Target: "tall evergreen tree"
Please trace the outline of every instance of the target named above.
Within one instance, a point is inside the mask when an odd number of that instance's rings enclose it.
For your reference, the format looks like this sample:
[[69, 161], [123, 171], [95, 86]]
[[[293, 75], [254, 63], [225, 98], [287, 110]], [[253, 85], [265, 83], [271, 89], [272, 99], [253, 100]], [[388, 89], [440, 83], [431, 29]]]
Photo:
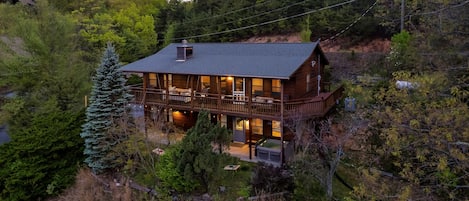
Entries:
[[84, 154], [88, 157], [84, 160], [95, 173], [100, 173], [107, 169], [112, 167], [112, 163], [107, 156], [112, 147], [119, 142], [110, 135], [109, 129], [121, 116], [125, 112], [126, 104], [132, 97], [128, 92], [128, 88], [125, 86], [126, 80], [120, 70], [119, 58], [112, 45], [108, 43], [103, 55], [101, 63], [93, 79], [93, 86], [90, 99], [90, 105], [86, 111], [86, 122], [83, 126], [81, 136], [85, 141], [85, 147]]

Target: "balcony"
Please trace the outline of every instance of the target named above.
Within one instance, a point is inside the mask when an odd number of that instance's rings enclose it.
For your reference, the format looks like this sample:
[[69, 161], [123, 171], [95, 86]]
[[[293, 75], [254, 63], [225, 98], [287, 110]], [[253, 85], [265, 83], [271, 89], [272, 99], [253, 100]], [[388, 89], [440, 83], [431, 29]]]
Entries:
[[[239, 94], [230, 95], [203, 93], [192, 91], [188, 89], [180, 93], [174, 94], [169, 94], [166, 90], [149, 88], [145, 89], [139, 86], [130, 86], [131, 92], [134, 96], [134, 102], [138, 104], [158, 105], [180, 110], [187, 110], [196, 111], [204, 109], [211, 111], [213, 113], [218, 113], [238, 116], [243, 117], [259, 118], [275, 120], [280, 120], [282, 105], [281, 100], [265, 97], [260, 97], [252, 98], [248, 96], [239, 96]], [[337, 100], [341, 98], [343, 91], [342, 86], [331, 92], [322, 93], [318, 96], [284, 101], [283, 106], [283, 112], [284, 118], [323, 117], [335, 105]]]

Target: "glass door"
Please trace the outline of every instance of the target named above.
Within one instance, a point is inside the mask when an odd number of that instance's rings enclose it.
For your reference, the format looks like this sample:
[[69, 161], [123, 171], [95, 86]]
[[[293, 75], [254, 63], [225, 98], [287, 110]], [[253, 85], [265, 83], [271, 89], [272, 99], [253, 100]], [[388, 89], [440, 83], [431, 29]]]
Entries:
[[245, 143], [246, 141], [246, 133], [250, 132], [249, 131], [249, 120], [248, 120], [241, 118], [235, 118], [234, 122], [233, 123], [234, 130], [233, 135], [233, 141], [236, 142], [240, 142]]
[[245, 99], [245, 78], [243, 78], [235, 77], [233, 83], [232, 87], [233, 89], [233, 96], [234, 104], [243, 104], [246, 102]]

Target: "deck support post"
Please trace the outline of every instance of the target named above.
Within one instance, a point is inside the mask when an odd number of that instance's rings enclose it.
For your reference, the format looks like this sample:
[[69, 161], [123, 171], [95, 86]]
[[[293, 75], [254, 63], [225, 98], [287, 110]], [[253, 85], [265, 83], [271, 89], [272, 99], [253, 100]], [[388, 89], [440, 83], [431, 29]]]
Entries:
[[248, 119], [249, 125], [249, 137], [248, 141], [249, 155], [249, 159], [252, 159], [252, 118], [250, 118]]
[[281, 164], [283, 165], [285, 160], [284, 157], [284, 128], [283, 130], [284, 124], [284, 83], [285, 82], [281, 81], [281, 92], [280, 117], [280, 124], [281, 142]]
[[221, 97], [222, 96], [221, 91], [221, 78], [220, 76], [216, 76], [217, 86], [217, 95], [218, 93], [217, 102], [217, 107], [216, 107], [219, 111], [220, 109], [222, 104]]

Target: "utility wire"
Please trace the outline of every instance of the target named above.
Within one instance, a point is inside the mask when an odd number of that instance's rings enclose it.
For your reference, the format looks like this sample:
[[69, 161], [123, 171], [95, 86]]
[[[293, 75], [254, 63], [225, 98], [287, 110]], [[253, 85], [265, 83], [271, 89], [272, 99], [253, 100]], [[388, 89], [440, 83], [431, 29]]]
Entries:
[[221, 14], [215, 15], [208, 17], [197, 19], [186, 21], [178, 23], [175, 23], [175, 25], [181, 25], [196, 22], [202, 21], [206, 20], [220, 17], [231, 14], [246, 10], [263, 5], [271, 2], [273, 0], [268, 0], [266, 1], [261, 3], [246, 7], [236, 10], [231, 11]]
[[[283, 10], [297, 5], [302, 4], [306, 2], [306, 0], [305, 0], [291, 4], [287, 6], [282, 7], [272, 10], [256, 14], [248, 17], [230, 21], [218, 24], [213, 24], [209, 26], [208, 27], [211, 27], [221, 25], [232, 24], [236, 22], [244, 21], [250, 19], [260, 16]], [[189, 31], [193, 31], [200, 30], [207, 27], [198, 27], [198, 28], [187, 30], [174, 32], [176, 33], [180, 33]]]
[[376, 0], [369, 8], [356, 19], [350, 24], [345, 28], [343, 29], [339, 32], [333, 36], [326, 40], [324, 41], [326, 42], [330, 40], [333, 40], [348, 30], [364, 17], [369, 11], [373, 9], [376, 4], [377, 4], [378, 0]]
[[[414, 16], [431, 15], [438, 14], [443, 11], [447, 10], [451, 10], [455, 8], [457, 8], [463, 6], [468, 3], [469, 3], [469, 0], [467, 0], [465, 1], [460, 3], [446, 8], [442, 8], [434, 11], [430, 11], [422, 13], [410, 14], [405, 15], [405, 18], [412, 18], [410, 17]], [[384, 17], [378, 17], [376, 18], [383, 19], [384, 19], [388, 21], [389, 22], [395, 22], [399, 20], [400, 20], [400, 16], [399, 19], [395, 18], [396, 19], [387, 19]]]
[[445, 10], [447, 10], [463, 6], [468, 3], [469, 3], [469, 0], [466, 0], [466, 1], [459, 4], [448, 7], [433, 11], [426, 12], [424, 13], [410, 14], [405, 17], [417, 16], [424, 15], [428, 15], [437, 14]]
[[173, 38], [172, 40], [190, 39], [194, 38], [198, 38], [208, 36], [216, 35], [247, 29], [270, 24], [277, 22], [286, 20], [303, 16], [309, 14], [329, 9], [337, 7], [355, 2], [357, 0], [350, 0], [340, 3], [339, 3], [321, 8], [312, 10], [302, 13], [286, 17], [281, 18], [274, 20], [264, 22], [257, 24], [246, 26], [228, 30], [210, 33], [197, 35], [189, 36], [185, 37]]

